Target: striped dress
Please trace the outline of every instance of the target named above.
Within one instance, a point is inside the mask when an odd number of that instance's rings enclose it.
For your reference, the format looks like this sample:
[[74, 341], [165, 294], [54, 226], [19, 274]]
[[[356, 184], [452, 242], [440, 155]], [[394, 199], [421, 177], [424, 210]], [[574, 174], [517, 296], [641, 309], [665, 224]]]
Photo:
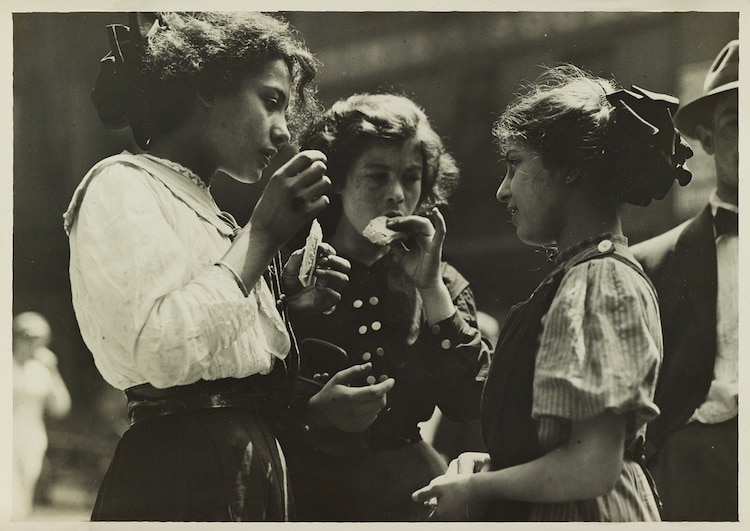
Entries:
[[507, 318], [484, 389], [482, 400], [482, 432], [495, 470], [533, 460], [569, 442], [572, 422], [593, 418], [607, 411], [626, 416], [626, 430], [623, 465], [619, 480], [610, 492], [597, 498], [553, 503], [532, 503], [509, 500], [495, 500], [485, 516], [488, 520], [580, 521], [659, 521], [659, 511], [645, 473], [627, 449], [646, 434], [646, 424], [660, 412], [653, 400], [662, 354], [662, 341], [658, 306], [655, 294], [629, 251], [625, 237], [606, 234], [569, 249], [557, 257], [555, 268], [529, 299], [513, 308]]
[[[644, 278], [631, 267], [617, 260], [605, 259], [587, 261], [573, 266], [566, 272], [548, 312], [542, 319], [542, 331], [536, 358], [533, 394], [532, 416], [537, 422], [537, 431], [542, 450], [548, 452], [566, 442], [570, 432], [570, 421], [592, 418], [607, 410], [628, 416], [626, 442], [645, 435], [647, 422], [659, 414], [653, 399], [662, 353], [662, 342], [658, 306]], [[659, 521], [659, 514], [647, 480], [639, 464], [626, 457], [619, 479], [611, 492], [598, 498], [560, 503], [532, 504], [531, 520], [551, 521]], [[558, 269], [576, 261], [582, 249], [559, 258]], [[630, 255], [624, 247], [621, 254]]]

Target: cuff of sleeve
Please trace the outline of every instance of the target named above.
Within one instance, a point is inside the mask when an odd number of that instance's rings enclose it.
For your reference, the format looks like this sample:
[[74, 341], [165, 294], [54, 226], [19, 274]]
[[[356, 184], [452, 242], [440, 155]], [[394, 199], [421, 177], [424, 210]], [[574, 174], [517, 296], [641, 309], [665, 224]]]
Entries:
[[229, 272], [232, 276], [245, 297], [248, 297], [249, 293], [243, 281], [236, 271], [228, 264], [220, 260], [214, 264], [224, 269]]
[[437, 345], [443, 350], [449, 350], [460, 344], [467, 342], [467, 336], [469, 336], [469, 326], [457, 311], [454, 311], [453, 315], [435, 324], [426, 326], [427, 331], [424, 335], [427, 341]]

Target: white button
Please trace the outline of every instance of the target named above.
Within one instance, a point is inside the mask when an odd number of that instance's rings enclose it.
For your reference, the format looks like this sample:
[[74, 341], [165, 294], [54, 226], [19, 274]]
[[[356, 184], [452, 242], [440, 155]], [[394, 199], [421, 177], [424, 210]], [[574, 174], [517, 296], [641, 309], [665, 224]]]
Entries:
[[365, 352], [362, 356], [362, 360], [365, 361], [369, 361], [371, 358], [371, 353], [369, 352]]
[[370, 375], [366, 377], [366, 382], [371, 385], [375, 384], [377, 380], [376, 379], [374, 376]]
[[360, 335], [362, 335], [366, 333], [368, 329], [369, 328], [365, 325], [363, 325], [359, 327], [358, 331]]
[[370, 305], [375, 306], [379, 303], [379, 301], [378, 297], [374, 296], [372, 297], [370, 297], [369, 300]]
[[447, 350], [451, 348], [451, 344], [450, 340], [446, 339], [444, 339], [441, 343], [441, 348], [444, 348], [442, 349]]
[[362, 307], [364, 303], [363, 302], [362, 300], [358, 299], [354, 301], [353, 302], [353, 307], [357, 309]]
[[613, 246], [613, 244], [611, 240], [605, 239], [600, 242], [597, 247], [599, 251], [603, 253], [607, 252], [611, 250]]
[[380, 330], [382, 326], [380, 322], [378, 321], [374, 321], [371, 326], [372, 330], [376, 331]]
[[383, 347], [377, 347], [376, 350], [376, 354], [379, 356], [383, 356], [385, 352]]
[[436, 335], [440, 333], [440, 326], [437, 324], [435, 324], [431, 326], [431, 330], [430, 328], [432, 334]]

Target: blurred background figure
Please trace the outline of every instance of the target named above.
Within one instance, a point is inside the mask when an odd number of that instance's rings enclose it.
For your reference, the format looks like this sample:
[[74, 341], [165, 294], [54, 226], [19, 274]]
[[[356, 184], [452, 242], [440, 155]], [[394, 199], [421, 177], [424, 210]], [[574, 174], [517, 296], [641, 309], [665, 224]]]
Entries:
[[48, 348], [51, 332], [48, 322], [41, 314], [34, 312], [24, 312], [15, 317], [12, 324], [13, 376], [13, 461], [12, 484], [12, 520], [24, 520], [32, 510], [34, 491], [41, 472], [47, 445], [47, 436], [45, 424], [45, 414], [58, 418], [66, 416], [70, 410], [71, 404], [70, 396], [57, 368], [57, 357]]
[[[460, 453], [468, 451], [485, 451], [481, 436], [479, 420], [460, 422], [453, 421], [443, 416], [437, 407], [431, 418], [420, 425], [421, 434], [426, 441], [431, 444], [448, 462], [457, 457]], [[478, 328], [482, 336], [494, 350], [500, 331], [500, 323], [491, 315], [482, 311], [477, 311], [477, 318]]]

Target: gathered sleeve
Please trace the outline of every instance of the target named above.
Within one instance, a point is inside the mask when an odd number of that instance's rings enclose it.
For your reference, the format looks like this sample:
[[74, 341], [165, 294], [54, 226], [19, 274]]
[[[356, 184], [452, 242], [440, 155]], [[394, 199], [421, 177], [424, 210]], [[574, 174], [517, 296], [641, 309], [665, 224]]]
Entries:
[[120, 164], [112, 164], [102, 168], [88, 186], [70, 234], [71, 256], [70, 271], [74, 305], [83, 337], [93, 354], [98, 368], [108, 382], [119, 388], [145, 382], [161, 387], [191, 383], [201, 378], [241, 377], [271, 370], [274, 356], [283, 357], [289, 349], [289, 340], [281, 321], [267, 318], [275, 311], [272, 297], [262, 279], [245, 296], [230, 273], [216, 264], [231, 243], [210, 224], [203, 221], [184, 203], [175, 198], [167, 188], [143, 170]]
[[614, 259], [602, 258], [574, 266], [567, 272], [545, 317], [537, 354], [533, 393], [532, 417], [539, 419], [548, 416], [570, 421], [592, 418], [606, 411], [629, 415], [630, 429], [634, 433], [660, 412], [653, 401], [656, 382], [662, 355], [662, 340], [657, 302], [645, 279], [630, 267]]

